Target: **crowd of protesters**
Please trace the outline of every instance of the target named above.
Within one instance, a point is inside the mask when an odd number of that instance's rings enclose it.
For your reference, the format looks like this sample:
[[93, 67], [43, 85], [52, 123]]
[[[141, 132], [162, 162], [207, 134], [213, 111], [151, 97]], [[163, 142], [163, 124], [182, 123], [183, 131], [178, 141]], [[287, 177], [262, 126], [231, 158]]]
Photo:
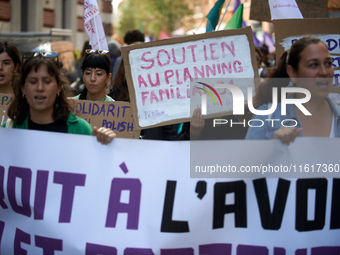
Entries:
[[[338, 120], [340, 112], [338, 108], [328, 96], [330, 92], [334, 72], [330, 55], [327, 47], [320, 39], [313, 37], [305, 37], [295, 42], [289, 51], [284, 53], [277, 64], [273, 67], [273, 62], [268, 60], [268, 48], [265, 44], [255, 50], [256, 62], [262, 82], [257, 88], [253, 101], [255, 108], [262, 109], [270, 108], [272, 101], [272, 89], [290, 86], [305, 88], [311, 92], [311, 100], [304, 106], [313, 114], [307, 117], [296, 107], [289, 105], [288, 117], [297, 121], [296, 127], [266, 126], [260, 129], [239, 127], [231, 129], [215, 130], [211, 132], [211, 119], [203, 119], [200, 108], [195, 110], [190, 123], [170, 125], [142, 130], [141, 137], [146, 139], [165, 140], [211, 139], [279, 139], [285, 144], [290, 144], [297, 136], [338, 137], [339, 133]], [[62, 63], [56, 52], [26, 54], [22, 57], [14, 44], [10, 42], [0, 42], [0, 93], [7, 93], [14, 94], [14, 101], [10, 106], [8, 112], [9, 119], [3, 126], [18, 128], [33, 129], [96, 135], [101, 143], [109, 143], [115, 135], [112, 131], [102, 128], [94, 128], [89, 124], [74, 115], [70, 109], [67, 100], [69, 86], [61, 70]], [[124, 66], [119, 46], [115, 43], [110, 43], [109, 51], [101, 50], [93, 50], [89, 44], [85, 42], [79, 65], [79, 78], [76, 93], [72, 99], [77, 99], [97, 101], [130, 101]], [[124, 40], [126, 45], [145, 43], [144, 35], [138, 29], [126, 33]], [[249, 113], [245, 116], [223, 116], [238, 121], [243, 118], [251, 119], [253, 117], [257, 119], [265, 118], [269, 116], [253, 116]], [[277, 119], [282, 119], [279, 102], [277, 109], [271, 116]], [[299, 98], [300, 94], [293, 94], [292, 98]], [[282, 78], [282, 82], [277, 82], [276, 78]]]

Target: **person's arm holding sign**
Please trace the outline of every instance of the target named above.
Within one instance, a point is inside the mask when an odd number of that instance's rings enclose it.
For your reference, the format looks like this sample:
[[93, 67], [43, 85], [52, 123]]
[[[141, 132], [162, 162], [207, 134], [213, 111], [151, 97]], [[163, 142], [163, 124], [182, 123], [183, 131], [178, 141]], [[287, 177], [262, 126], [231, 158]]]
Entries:
[[205, 121], [203, 117], [201, 112], [201, 108], [196, 108], [190, 121], [190, 138], [192, 139], [196, 139], [200, 136], [201, 132], [205, 125]]
[[107, 144], [111, 142], [116, 136], [116, 135], [112, 130], [107, 128], [101, 127], [100, 128], [94, 127], [93, 130], [92, 135], [96, 136], [97, 137], [97, 141], [103, 144]]
[[302, 130], [302, 127], [301, 127], [297, 129], [293, 127], [282, 127], [276, 131], [273, 136], [273, 139], [280, 139], [282, 143], [288, 145], [292, 142], [294, 142], [295, 138], [298, 137]]

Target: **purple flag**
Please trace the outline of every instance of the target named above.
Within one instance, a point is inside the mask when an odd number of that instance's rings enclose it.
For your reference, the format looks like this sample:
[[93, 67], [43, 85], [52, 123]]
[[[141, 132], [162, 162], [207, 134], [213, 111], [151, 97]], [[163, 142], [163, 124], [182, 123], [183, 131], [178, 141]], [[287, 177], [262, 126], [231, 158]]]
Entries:
[[261, 43], [258, 39], [255, 32], [253, 30], [252, 34], [253, 33], [254, 44], [256, 47], [260, 47], [261, 45]]
[[240, 4], [240, 0], [234, 0], [234, 4], [233, 13], [235, 13], [235, 12], [239, 6]]
[[270, 53], [274, 51], [275, 51], [275, 46], [271, 37], [269, 34], [270, 33], [265, 32], [264, 35], [263, 43], [267, 45], [268, 47], [268, 49]]

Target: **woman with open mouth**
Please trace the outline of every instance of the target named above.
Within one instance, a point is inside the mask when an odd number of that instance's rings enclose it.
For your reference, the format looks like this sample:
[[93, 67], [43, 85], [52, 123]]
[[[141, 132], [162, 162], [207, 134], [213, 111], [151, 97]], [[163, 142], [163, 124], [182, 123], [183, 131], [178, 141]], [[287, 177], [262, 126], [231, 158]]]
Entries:
[[[272, 108], [272, 92], [274, 87], [280, 89], [284, 87], [291, 86], [305, 89], [310, 94], [310, 98], [305, 98], [304, 93], [296, 93], [289, 98], [294, 99], [298, 99], [307, 101], [300, 106], [297, 104], [288, 104], [278, 103], [276, 109], [270, 116], [266, 115], [255, 115], [252, 119], [262, 119], [265, 124], [261, 127], [249, 127], [246, 137], [246, 139], [280, 139], [282, 143], [288, 145], [295, 140], [297, 136], [318, 137], [340, 137], [340, 107], [336, 104], [328, 97], [333, 83], [334, 70], [332, 66], [332, 59], [325, 43], [318, 38], [312, 37], [303, 37], [292, 44], [291, 49], [283, 54], [274, 73], [263, 82], [257, 89], [253, 102], [255, 108], [259, 107], [258, 110], [264, 110]], [[275, 121], [266, 121], [266, 119], [277, 120]], [[284, 115], [281, 110], [285, 110], [286, 114]]]
[[8, 112], [9, 119], [3, 125], [4, 127], [11, 128], [28, 129], [44, 131], [48, 131], [77, 134], [90, 135], [96, 136], [98, 141], [103, 144], [107, 144], [111, 142], [116, 135], [112, 130], [101, 127], [102, 128], [93, 127], [83, 119], [76, 117], [67, 101], [65, 92], [63, 88], [67, 84], [67, 80], [61, 71], [61, 64], [59, 60], [57, 52], [47, 52], [43, 53], [37, 52], [24, 57], [26, 61], [23, 60], [23, 66], [18, 81], [13, 83], [14, 95], [14, 99], [9, 107]]

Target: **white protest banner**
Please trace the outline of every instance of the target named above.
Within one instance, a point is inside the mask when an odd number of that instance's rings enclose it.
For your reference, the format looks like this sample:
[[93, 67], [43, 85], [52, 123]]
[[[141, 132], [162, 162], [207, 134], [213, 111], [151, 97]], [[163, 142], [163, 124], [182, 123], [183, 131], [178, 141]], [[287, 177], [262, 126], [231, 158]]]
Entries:
[[180, 123], [184, 120], [188, 121], [190, 116], [190, 98], [193, 92], [190, 88], [190, 81], [201, 78], [253, 78], [258, 75], [256, 64], [255, 55], [254, 44], [250, 27], [241, 29], [225, 30], [202, 34], [170, 39], [124, 47], [122, 49], [130, 96], [135, 107], [136, 112], [134, 116], [139, 127], [142, 128], [168, 124]]
[[103, 27], [97, 2], [96, 0], [85, 0], [84, 5], [84, 26], [90, 38], [90, 42], [92, 49], [103, 50], [108, 50], [108, 47]]
[[[35, 254], [109, 255], [192, 255], [301, 254], [305, 255], [340, 254], [340, 237], [340, 178], [309, 178], [307, 172], [305, 178], [294, 179], [284, 178], [264, 179], [265, 175], [257, 179], [203, 178], [189, 178], [189, 142], [170, 142], [124, 139], [116, 139], [107, 146], [99, 144], [95, 137], [1, 128], [0, 139], [5, 146], [0, 147], [0, 220], [0, 254]], [[299, 154], [293, 143], [290, 147], [284, 146], [277, 141], [258, 141], [262, 153], [258, 153], [254, 159], [264, 162], [273, 157], [280, 158], [280, 154], [273, 155], [273, 151], [289, 150], [292, 158]], [[225, 144], [224, 156], [240, 157], [239, 151], [249, 152], [249, 141], [217, 141]], [[339, 150], [338, 146], [319, 147], [319, 140], [308, 139], [308, 145], [312, 144], [320, 150]], [[252, 162], [251, 156], [244, 155], [248, 165]], [[327, 164], [331, 163], [320, 158], [320, 163]], [[309, 156], [303, 159], [309, 163]]]
[[7, 109], [12, 101], [13, 101], [13, 94], [6, 94], [0, 93], [0, 125], [2, 125], [7, 119], [8, 118], [7, 113]]
[[295, 1], [296, 0], [268, 0], [271, 14], [271, 18], [272, 20], [277, 19], [292, 19], [303, 18], [298, 6]]

